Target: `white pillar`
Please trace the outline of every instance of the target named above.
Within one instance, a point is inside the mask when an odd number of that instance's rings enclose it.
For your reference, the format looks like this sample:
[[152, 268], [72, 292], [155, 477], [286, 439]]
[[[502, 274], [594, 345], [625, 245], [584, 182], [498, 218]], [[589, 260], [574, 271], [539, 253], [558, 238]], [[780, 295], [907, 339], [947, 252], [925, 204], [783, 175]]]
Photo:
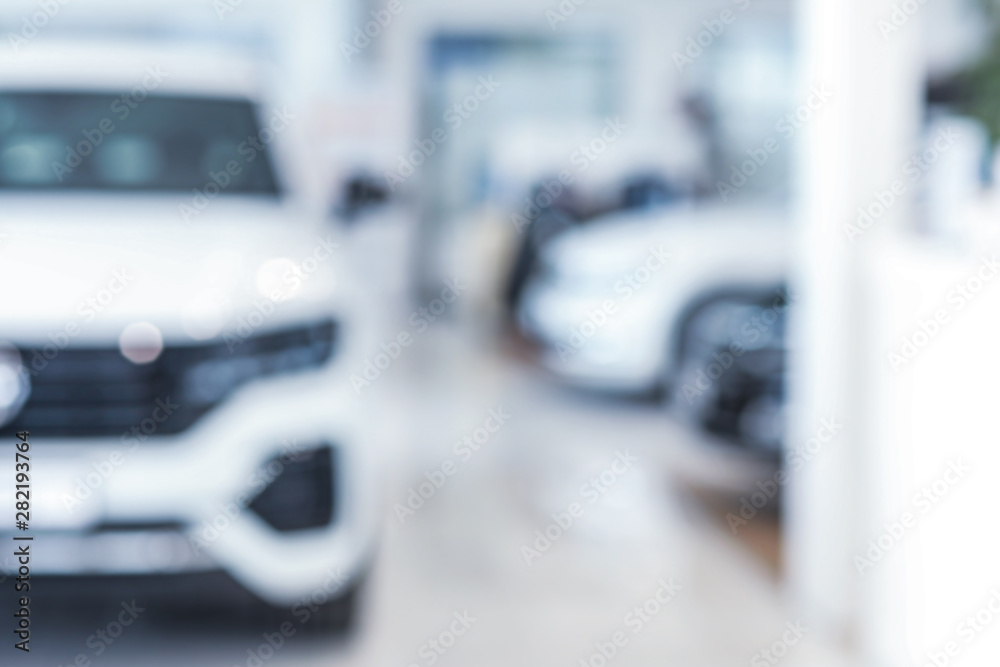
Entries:
[[923, 69], [919, 12], [896, 31], [883, 34], [879, 21], [890, 21], [894, 0], [802, 0], [799, 27], [802, 61], [800, 102], [804, 102], [812, 86], [826, 86], [834, 95], [808, 122], [800, 136], [796, 212], [798, 242], [792, 286], [800, 301], [790, 329], [793, 354], [789, 390], [793, 403], [790, 445], [794, 447], [816, 435], [822, 418], [834, 418], [845, 425], [839, 436], [789, 481], [785, 529], [789, 592], [815, 630], [858, 647], [864, 664], [903, 664], [894, 647], [903, 647], [901, 619], [884, 606], [896, 599], [892, 572], [859, 578], [851, 560], [870, 533], [868, 519], [893, 485], [891, 440], [880, 437], [873, 369], [881, 361], [867, 339], [872, 323], [865, 275], [886, 235], [908, 224], [911, 212], [907, 197], [900, 196], [873, 230], [851, 243], [844, 226], [856, 219], [858, 206], [867, 206], [900, 175], [907, 155], [915, 148], [922, 108]]

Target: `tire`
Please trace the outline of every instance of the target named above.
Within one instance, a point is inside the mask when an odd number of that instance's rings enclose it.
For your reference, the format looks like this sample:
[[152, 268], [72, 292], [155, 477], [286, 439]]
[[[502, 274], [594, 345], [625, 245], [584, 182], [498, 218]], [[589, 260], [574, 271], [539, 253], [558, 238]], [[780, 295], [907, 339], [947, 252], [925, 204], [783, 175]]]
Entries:
[[[780, 458], [784, 439], [784, 372], [786, 355], [783, 316], [751, 345], [742, 333], [744, 323], [768, 307], [766, 298], [762, 301], [760, 294], [735, 292], [716, 296], [693, 307], [683, 322], [677, 354], [677, 371], [669, 385], [671, 408], [681, 419], [734, 445], [747, 449], [764, 458], [775, 460]], [[744, 351], [737, 356], [731, 353], [733, 343], [739, 343]]]
[[300, 604], [290, 607], [274, 606], [258, 599], [243, 612], [251, 618], [254, 625], [273, 629], [286, 622], [290, 622], [296, 630], [297, 635], [340, 639], [352, 635], [357, 626], [359, 615], [359, 601], [363, 593], [366, 577], [359, 577], [350, 583], [338, 596], [320, 604]]
[[358, 609], [364, 583], [363, 578], [353, 582], [340, 596], [322, 605], [304, 625], [308, 628], [311, 624], [311, 632], [328, 636], [339, 636], [351, 634], [356, 628], [359, 614]]

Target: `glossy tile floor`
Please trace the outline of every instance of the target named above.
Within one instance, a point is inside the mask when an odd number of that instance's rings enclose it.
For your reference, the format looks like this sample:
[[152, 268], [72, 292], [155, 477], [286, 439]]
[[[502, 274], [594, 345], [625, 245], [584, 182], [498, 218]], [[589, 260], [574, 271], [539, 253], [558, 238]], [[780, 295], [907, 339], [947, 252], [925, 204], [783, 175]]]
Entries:
[[[777, 647], [772, 658], [785, 665], [848, 665], [807, 629], [788, 634], [798, 619], [785, 611], [777, 582], [773, 518], [760, 517], [736, 539], [722, 520], [725, 511], [682, 483], [700, 466], [716, 467], [689, 453], [700, 450], [691, 433], [671, 421], [657, 404], [611, 400], [561, 387], [511, 350], [483, 352], [504, 346], [462, 344], [470, 338], [442, 328], [431, 331], [371, 388], [371, 399], [395, 408], [385, 419], [386, 437], [396, 444], [388, 481], [384, 538], [362, 599], [362, 616], [357, 632], [344, 642], [295, 636], [272, 654], [252, 655], [268, 626], [252, 628], [218, 614], [168, 620], [154, 607], [99, 656], [87, 640], [120, 599], [95, 608], [62, 609], [58, 619], [40, 619], [30, 660], [7, 661], [13, 651], [4, 650], [0, 664], [70, 665], [80, 653], [93, 665], [215, 667], [236, 665], [455, 666], [654, 665], [715, 666], [771, 664], [761, 652], [791, 636], [795, 643]], [[432, 471], [441, 469], [450, 459], [454, 472], [424, 505], [401, 521], [394, 509]], [[504, 419], [494, 434], [483, 430], [491, 411]], [[482, 442], [478, 450], [452, 447], [465, 437]], [[535, 532], [549, 531], [548, 544]]]

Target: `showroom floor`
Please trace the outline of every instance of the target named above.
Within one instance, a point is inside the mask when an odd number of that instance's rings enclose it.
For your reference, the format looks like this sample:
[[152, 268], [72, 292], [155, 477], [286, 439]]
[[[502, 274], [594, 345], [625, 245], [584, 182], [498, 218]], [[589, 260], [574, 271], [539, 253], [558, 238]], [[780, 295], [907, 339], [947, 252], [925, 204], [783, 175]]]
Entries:
[[[773, 520], [759, 517], [738, 539], [731, 535], [718, 508], [677, 483], [699, 464], [690, 464], [691, 435], [666, 419], [659, 405], [609, 400], [560, 387], [514, 353], [483, 353], [442, 329], [424, 338], [371, 389], [382, 404], [401, 406], [386, 423], [399, 450], [392, 453], [385, 536], [366, 591], [360, 632], [345, 644], [295, 638], [261, 663], [271, 666], [514, 665], [744, 665], [785, 636], [794, 640], [775, 649], [786, 665], [842, 665], [814, 636], [786, 632], [800, 620], [784, 612], [776, 582]], [[37, 641], [30, 664], [68, 665], [82, 652], [96, 665], [146, 666], [257, 665], [246, 652], [259, 644], [261, 635], [160, 623], [150, 614], [97, 658], [86, 643], [94, 619], [70, 616], [52, 642]], [[456, 467], [422, 507], [400, 520], [393, 508], [448, 459]], [[455, 451], [452, 444], [466, 436], [480, 448]], [[487, 422], [491, 409], [504, 423]], [[549, 542], [539, 541], [538, 530], [549, 532]]]

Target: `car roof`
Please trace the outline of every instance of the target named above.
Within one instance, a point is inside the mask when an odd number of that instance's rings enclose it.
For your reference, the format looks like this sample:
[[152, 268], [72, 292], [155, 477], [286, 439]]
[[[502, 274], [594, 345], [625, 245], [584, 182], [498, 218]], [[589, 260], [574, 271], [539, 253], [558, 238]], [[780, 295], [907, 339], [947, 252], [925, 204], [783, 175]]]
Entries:
[[120, 40], [112, 41], [56, 39], [44, 40], [40, 38], [23, 45], [17, 50], [5, 50], [0, 56], [0, 90], [55, 90], [128, 92], [137, 87], [168, 94], [244, 97], [260, 100], [262, 64], [226, 46], [162, 42], [154, 44]]

